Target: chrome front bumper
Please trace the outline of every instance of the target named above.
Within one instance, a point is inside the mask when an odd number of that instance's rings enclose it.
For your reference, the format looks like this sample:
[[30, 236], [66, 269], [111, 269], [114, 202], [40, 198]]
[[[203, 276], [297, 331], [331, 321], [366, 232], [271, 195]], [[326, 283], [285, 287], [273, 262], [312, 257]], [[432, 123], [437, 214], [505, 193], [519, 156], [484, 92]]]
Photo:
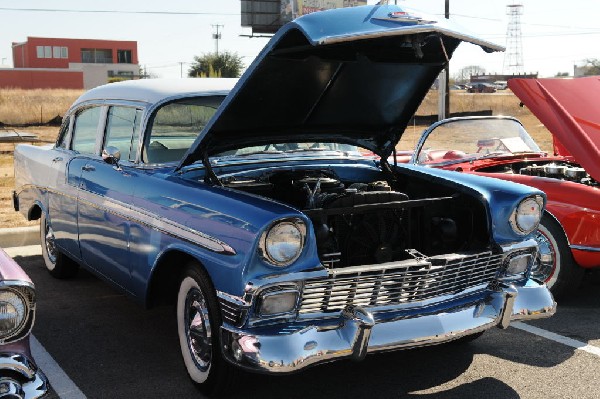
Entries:
[[423, 307], [416, 312], [400, 311], [372, 314], [363, 308], [347, 307], [338, 318], [318, 321], [301, 325], [291, 324], [248, 329], [239, 329], [225, 324], [221, 329], [222, 352], [227, 360], [247, 370], [270, 373], [285, 373], [297, 371], [306, 367], [343, 358], [363, 359], [368, 353], [438, 344], [486, 330], [493, 327], [507, 328], [511, 320], [526, 320], [548, 317], [555, 313], [556, 303], [546, 286], [530, 281], [523, 287], [507, 286], [486, 295], [473, 295], [455, 300], [445, 306]]
[[0, 399], [5, 398], [14, 398], [33, 399], [40, 398], [46, 394], [48, 390], [48, 381], [45, 375], [38, 368], [34, 363], [25, 356], [20, 354], [0, 353]]

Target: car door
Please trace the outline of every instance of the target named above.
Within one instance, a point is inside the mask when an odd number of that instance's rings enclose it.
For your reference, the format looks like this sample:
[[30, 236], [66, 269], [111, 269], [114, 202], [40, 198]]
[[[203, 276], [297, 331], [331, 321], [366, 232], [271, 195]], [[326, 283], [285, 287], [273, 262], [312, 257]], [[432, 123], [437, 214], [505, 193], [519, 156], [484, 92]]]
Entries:
[[68, 178], [68, 166], [76, 154], [70, 148], [70, 139], [75, 117], [69, 116], [62, 125], [56, 145], [53, 151], [47, 174], [49, 185], [54, 188], [48, 191], [48, 214], [54, 233], [56, 245], [61, 251], [76, 259], [81, 259], [78, 241], [77, 216], [77, 197], [78, 181]]
[[122, 106], [105, 107], [98, 130], [103, 140], [100, 148], [115, 147], [121, 151], [121, 159], [117, 165], [109, 164], [97, 153], [78, 165], [81, 174], [78, 197], [78, 221], [79, 241], [83, 260], [87, 265], [123, 288], [128, 289], [130, 278], [129, 255], [130, 241], [131, 207], [133, 194], [139, 175], [134, 162], [137, 155], [140, 116], [142, 111], [134, 107]]

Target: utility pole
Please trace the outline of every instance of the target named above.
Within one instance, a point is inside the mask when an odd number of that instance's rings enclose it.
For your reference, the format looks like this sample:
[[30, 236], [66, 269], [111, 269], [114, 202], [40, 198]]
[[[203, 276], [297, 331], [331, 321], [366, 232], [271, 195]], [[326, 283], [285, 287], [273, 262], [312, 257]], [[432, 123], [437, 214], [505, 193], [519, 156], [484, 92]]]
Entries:
[[180, 66], [180, 78], [183, 78], [183, 66], [184, 62], [179, 62]]
[[219, 32], [219, 28], [223, 28], [224, 26], [225, 25], [216, 24], [212, 24], [214, 25], [210, 25], [214, 28], [216, 28], [216, 33], [213, 33], [212, 37], [215, 39], [215, 50], [217, 56], [219, 53], [219, 41], [221, 38], [221, 33]]
[[[450, 115], [450, 100], [449, 81], [450, 77], [449, 66], [449, 61], [448, 61], [445, 68], [445, 90], [444, 99], [445, 105], [444, 109], [445, 111], [444, 118]], [[449, 19], [450, 14], [449, 7], [449, 0], [445, 0], [445, 19]]]

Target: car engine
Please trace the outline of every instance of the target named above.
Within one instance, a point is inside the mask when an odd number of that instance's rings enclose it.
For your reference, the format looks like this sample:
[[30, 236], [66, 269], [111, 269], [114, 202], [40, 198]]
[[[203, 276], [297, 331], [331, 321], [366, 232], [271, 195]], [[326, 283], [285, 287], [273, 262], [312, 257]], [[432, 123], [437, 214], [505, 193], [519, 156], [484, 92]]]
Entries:
[[357, 182], [342, 181], [333, 171], [295, 170], [271, 172], [252, 178], [239, 176], [221, 179], [225, 186], [267, 197], [294, 206], [308, 216], [312, 222], [320, 260], [327, 268], [334, 268], [385, 263], [468, 250], [479, 250], [487, 245], [487, 233], [477, 231], [476, 226], [485, 226], [485, 213], [479, 206], [456, 193], [445, 192], [435, 193], [425, 191], [426, 184], [402, 188], [397, 182], [380, 179]]
[[496, 166], [478, 169], [479, 172], [517, 174], [542, 177], [551, 178], [574, 182], [591, 186], [599, 186], [598, 182], [591, 178], [585, 169], [576, 164], [565, 162], [518, 162], [508, 165]]
[[548, 163], [550, 164], [540, 165], [535, 164], [529, 165], [520, 169], [518, 173], [525, 175], [547, 177], [561, 179], [588, 185], [595, 186], [599, 184], [590, 177], [584, 168], [583, 168], [566, 163]]

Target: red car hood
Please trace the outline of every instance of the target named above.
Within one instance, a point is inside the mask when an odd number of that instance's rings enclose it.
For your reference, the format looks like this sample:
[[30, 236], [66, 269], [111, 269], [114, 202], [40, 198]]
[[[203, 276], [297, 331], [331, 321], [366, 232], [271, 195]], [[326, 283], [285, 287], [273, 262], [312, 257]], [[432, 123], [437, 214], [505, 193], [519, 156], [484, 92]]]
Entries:
[[550, 131], [554, 136], [554, 148], [557, 155], [572, 155], [596, 181], [600, 181], [600, 116], [600, 105], [597, 100], [600, 92], [600, 76], [589, 77], [572, 79], [511, 79], [507, 82], [509, 87], [532, 112]]

